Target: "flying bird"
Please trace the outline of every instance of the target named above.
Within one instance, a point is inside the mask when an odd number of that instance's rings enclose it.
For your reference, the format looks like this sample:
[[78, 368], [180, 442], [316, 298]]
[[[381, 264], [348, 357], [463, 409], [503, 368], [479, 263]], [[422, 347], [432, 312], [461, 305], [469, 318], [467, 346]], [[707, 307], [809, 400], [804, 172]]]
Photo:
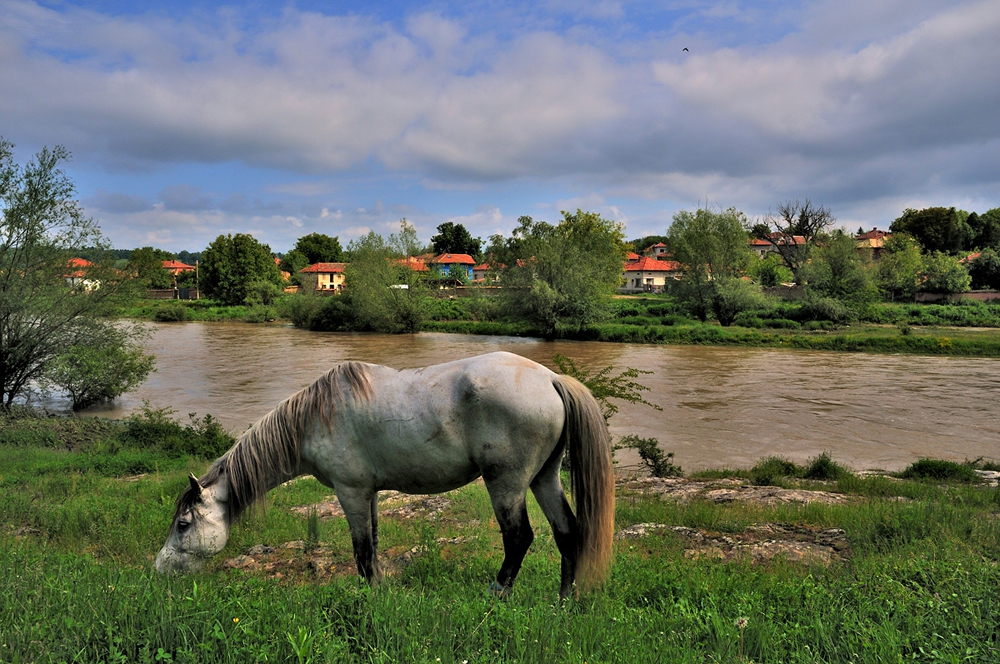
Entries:
[[681, 50], [684, 52], [689, 52], [689, 49], [686, 47]]

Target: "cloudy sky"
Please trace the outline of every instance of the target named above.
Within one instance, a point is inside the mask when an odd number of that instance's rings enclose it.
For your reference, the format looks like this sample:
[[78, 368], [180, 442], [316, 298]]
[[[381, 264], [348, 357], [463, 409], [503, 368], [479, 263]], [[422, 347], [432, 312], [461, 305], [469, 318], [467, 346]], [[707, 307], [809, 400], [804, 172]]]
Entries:
[[14, 143], [21, 163], [43, 145], [63, 144], [74, 154], [68, 169], [86, 208], [120, 249], [150, 244], [171, 250], [200, 250], [220, 233], [248, 232], [282, 252], [309, 231], [338, 235], [344, 244], [370, 229], [389, 233], [402, 216], [414, 223], [425, 241], [443, 221], [460, 222], [480, 237], [510, 230], [520, 214], [555, 221], [561, 209], [589, 209], [625, 223], [629, 237], [664, 232], [674, 211], [707, 204], [762, 214], [782, 200], [807, 198], [831, 208], [844, 226], [886, 227], [906, 207], [953, 205], [980, 212], [1000, 205], [1000, 1], [877, 0], [735, 2], [590, 0], [391, 2], [266, 2], [224, 7], [205, 1], [108, 0], [50, 1], [0, 0], [0, 135]]

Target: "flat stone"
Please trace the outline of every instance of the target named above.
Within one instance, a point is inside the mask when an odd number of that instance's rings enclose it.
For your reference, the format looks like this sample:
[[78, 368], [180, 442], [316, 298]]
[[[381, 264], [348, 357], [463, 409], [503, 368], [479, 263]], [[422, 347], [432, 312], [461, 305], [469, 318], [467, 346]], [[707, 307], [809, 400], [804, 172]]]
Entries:
[[273, 547], [268, 545], [259, 544], [251, 547], [246, 551], [247, 555], [252, 556], [258, 556], [270, 554], [275, 552], [277, 550]]
[[259, 565], [255, 559], [246, 555], [241, 555], [234, 558], [229, 559], [224, 562], [223, 567], [227, 569], [256, 569]]

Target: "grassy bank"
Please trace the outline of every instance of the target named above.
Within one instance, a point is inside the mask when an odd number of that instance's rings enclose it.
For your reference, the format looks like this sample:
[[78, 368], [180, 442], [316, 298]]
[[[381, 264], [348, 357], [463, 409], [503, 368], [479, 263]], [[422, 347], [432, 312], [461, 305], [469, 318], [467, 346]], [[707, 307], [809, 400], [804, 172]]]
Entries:
[[[383, 508], [380, 548], [391, 575], [380, 587], [368, 588], [353, 574], [348, 530], [342, 518], [319, 522], [319, 543], [329, 574], [304, 565], [283, 567], [280, 575], [263, 567], [231, 569], [223, 563], [258, 544], [275, 545], [307, 538], [309, 520], [291, 509], [325, 499], [330, 492], [311, 478], [272, 491], [267, 510], [235, 526], [228, 548], [198, 575], [165, 579], [151, 573], [152, 559], [165, 537], [176, 495], [186, 486], [186, 472], [205, 469], [205, 458], [164, 449], [152, 438], [123, 445], [118, 424], [59, 425], [8, 419], [0, 431], [0, 662], [191, 661], [648, 662], [799, 662], [996, 661], [1000, 655], [1000, 631], [998, 490], [977, 484], [848, 476], [822, 483], [769, 476], [772, 482], [835, 492], [848, 497], [838, 504], [771, 505], [698, 499], [679, 503], [620, 489], [616, 528], [647, 522], [669, 525], [645, 536], [617, 541], [612, 577], [603, 589], [560, 607], [557, 602], [559, 556], [535, 503], [528, 508], [537, 534], [512, 597], [501, 601], [484, 593], [503, 556], [486, 491], [478, 484], [451, 493], [441, 511], [410, 518]], [[693, 554], [673, 525], [736, 541], [749, 535], [757, 524], [781, 524], [807, 531], [841, 528], [850, 546], [829, 563], [798, 563], [780, 556], [763, 563]], [[145, 462], [140, 475], [114, 461], [123, 454]]]

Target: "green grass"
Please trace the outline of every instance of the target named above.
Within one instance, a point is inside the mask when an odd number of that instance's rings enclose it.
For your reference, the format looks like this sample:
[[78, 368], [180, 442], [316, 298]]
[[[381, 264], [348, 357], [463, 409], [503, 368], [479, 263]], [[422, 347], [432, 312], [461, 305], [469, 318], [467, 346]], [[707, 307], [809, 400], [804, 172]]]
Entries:
[[[529, 513], [537, 534], [511, 598], [499, 601], [484, 592], [502, 560], [502, 547], [485, 490], [476, 483], [448, 495], [453, 502], [441, 519], [381, 519], [382, 560], [398, 560], [399, 553], [423, 546], [382, 585], [370, 588], [353, 575], [273, 579], [262, 573], [223, 569], [222, 562], [255, 544], [307, 538], [309, 521], [289, 508], [322, 500], [330, 492], [310, 477], [278, 488], [270, 494], [267, 509], [236, 524], [226, 550], [195, 575], [163, 578], [150, 570], [189, 472], [201, 473], [208, 461], [155, 447], [107, 449], [93, 440], [72, 450], [56, 434], [56, 445], [0, 441], [0, 662], [205, 662], [288, 661], [339, 662], [741, 662], [738, 618], [745, 617], [743, 656], [756, 662], [997, 661], [1000, 656], [1000, 526], [998, 489], [941, 477], [929, 482], [828, 472], [832, 459], [790, 469], [778, 460], [764, 460], [756, 469], [802, 474], [825, 466], [824, 480], [782, 479], [854, 496], [847, 504], [767, 506], [696, 501], [682, 504], [624, 494], [617, 503], [617, 528], [643, 522], [682, 525], [737, 537], [751, 525], [768, 522], [845, 530], [851, 545], [848, 559], [828, 566], [794, 564], [778, 559], [764, 565], [686, 557], [679, 537], [669, 528], [644, 538], [618, 541], [612, 575], [604, 588], [561, 606], [557, 601], [559, 555], [537, 506], [529, 499]], [[319, 522], [319, 544], [330, 549], [338, 569], [351, 568], [349, 532], [343, 519]], [[123, 477], [123, 463], [152, 467], [143, 477]], [[474, 537], [454, 545], [435, 541], [459, 536]], [[754, 469], [735, 471], [749, 478]]]

